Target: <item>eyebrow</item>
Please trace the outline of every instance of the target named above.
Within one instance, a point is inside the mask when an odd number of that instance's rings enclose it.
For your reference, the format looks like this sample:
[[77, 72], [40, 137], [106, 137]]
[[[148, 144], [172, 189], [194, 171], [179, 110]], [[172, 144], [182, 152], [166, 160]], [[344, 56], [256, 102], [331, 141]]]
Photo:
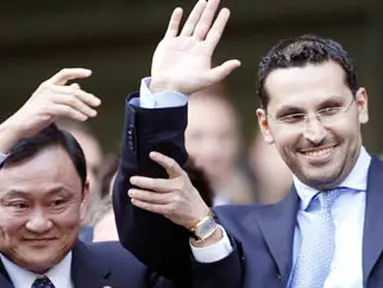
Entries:
[[[347, 100], [343, 98], [345, 97], [333, 95], [321, 102], [317, 104], [317, 109], [320, 109], [325, 106], [331, 104], [339, 104], [347, 102], [345, 101]], [[275, 115], [278, 116], [282, 114], [295, 113], [305, 112], [304, 109], [301, 108], [296, 106], [288, 105], [283, 105], [276, 111]]]
[[[24, 191], [16, 189], [10, 189], [3, 194], [3, 197], [21, 197], [25, 198], [32, 193]], [[48, 191], [49, 196], [50, 196], [61, 193], [63, 191], [71, 191], [62, 186], [58, 186]]]

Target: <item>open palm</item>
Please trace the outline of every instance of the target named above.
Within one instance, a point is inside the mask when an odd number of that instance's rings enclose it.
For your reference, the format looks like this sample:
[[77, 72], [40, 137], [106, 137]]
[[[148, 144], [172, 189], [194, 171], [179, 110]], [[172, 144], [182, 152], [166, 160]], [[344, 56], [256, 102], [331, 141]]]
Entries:
[[177, 91], [186, 94], [190, 94], [195, 92], [222, 80], [226, 77], [236, 68], [240, 66], [239, 60], [229, 60], [214, 68], [211, 67], [211, 60], [215, 49], [221, 37], [231, 12], [225, 8], [222, 9], [213, 24], [213, 20], [219, 5], [219, 0], [209, 0], [209, 2], [203, 1], [199, 1], [194, 8], [180, 33], [179, 28], [183, 12], [180, 8], [175, 9], [171, 17], [167, 31], [164, 37], [157, 47], [153, 57], [151, 74], [152, 78], [151, 87], [152, 92], [157, 92], [165, 90]]

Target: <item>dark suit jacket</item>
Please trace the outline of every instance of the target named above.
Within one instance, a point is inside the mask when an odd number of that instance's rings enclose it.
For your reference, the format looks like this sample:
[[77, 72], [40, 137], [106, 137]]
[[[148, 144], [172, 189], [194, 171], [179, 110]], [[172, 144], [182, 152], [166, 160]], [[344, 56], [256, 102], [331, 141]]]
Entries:
[[[105, 286], [110, 286], [113, 288], [142, 288], [146, 287], [165, 288], [169, 288], [173, 287], [170, 282], [148, 271], [144, 265], [140, 262], [117, 242], [104, 242], [88, 245], [78, 241], [73, 251], [71, 274], [73, 283], [75, 288], [102, 288]], [[0, 288], [12, 288], [14, 287], [10, 280], [8, 275], [0, 260]]]
[[[187, 122], [187, 107], [148, 110], [126, 106], [126, 113], [122, 159], [114, 189], [114, 204], [121, 243], [149, 267], [181, 283], [183, 278], [190, 281], [192, 275], [202, 281], [194, 287], [244, 287], [248, 288], [267, 287], [286, 287], [291, 269], [292, 259], [293, 237], [299, 200], [294, 187], [281, 202], [272, 205], [224, 206], [217, 207], [216, 210], [220, 223], [224, 226], [235, 246], [234, 252], [228, 257], [216, 263], [205, 265], [196, 265], [191, 259], [187, 233], [182, 229], [163, 217], [140, 210], [129, 203], [126, 193], [129, 188], [128, 180], [131, 175], [138, 174], [159, 177], [166, 176], [165, 172], [148, 159], [148, 153], [153, 150], [161, 152], [173, 158], [180, 164], [184, 164], [188, 158], [184, 146], [184, 132]], [[373, 156], [369, 171], [366, 198], [366, 209], [363, 242], [363, 277], [364, 287], [372, 288], [383, 287], [383, 210], [383, 162]]]

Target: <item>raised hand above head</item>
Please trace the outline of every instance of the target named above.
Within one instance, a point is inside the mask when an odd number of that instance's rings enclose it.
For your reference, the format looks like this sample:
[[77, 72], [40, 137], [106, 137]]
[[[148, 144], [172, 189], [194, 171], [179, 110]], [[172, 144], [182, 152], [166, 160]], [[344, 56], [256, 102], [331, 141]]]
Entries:
[[77, 83], [73, 83], [69, 85], [66, 84], [72, 80], [91, 77], [92, 70], [81, 68], [67, 68], [61, 70], [49, 79], [40, 84], [38, 88], [20, 109], [0, 125], [0, 153], [7, 153], [8, 149], [21, 139], [27, 137], [34, 135], [54, 122], [59, 117], [65, 116], [78, 121], [84, 121], [97, 115], [95, 108], [101, 104], [101, 100], [95, 96], [81, 89]]
[[235, 59], [229, 60], [218, 66], [213, 68], [211, 66], [213, 53], [220, 40], [230, 15], [229, 9], [225, 8], [221, 9], [216, 17], [220, 0], [200, 0], [197, 3], [182, 28], [180, 27], [183, 11], [181, 8], [176, 8], [171, 16], [167, 30], [164, 37], [159, 44], [156, 49], [153, 57], [151, 75], [152, 79], [150, 86], [151, 92], [158, 92], [166, 90], [174, 91], [186, 94], [190, 94], [200, 90], [224, 79], [235, 69], [240, 66], [240, 61]]

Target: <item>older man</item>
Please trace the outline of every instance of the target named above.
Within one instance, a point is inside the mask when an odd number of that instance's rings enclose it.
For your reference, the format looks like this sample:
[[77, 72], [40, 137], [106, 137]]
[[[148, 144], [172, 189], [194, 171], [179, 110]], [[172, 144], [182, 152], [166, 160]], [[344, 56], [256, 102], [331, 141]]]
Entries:
[[81, 221], [85, 214], [89, 195], [89, 182], [87, 178], [85, 157], [81, 147], [72, 135], [57, 128], [53, 123], [57, 116], [66, 116], [82, 121], [97, 115], [95, 108], [101, 103], [98, 98], [80, 89], [77, 84], [65, 85], [71, 79], [89, 77], [91, 72], [85, 69], [64, 69], [41, 85], [22, 108], [0, 125], [0, 149], [1, 155], [0, 184], [0, 288], [30, 288], [45, 287], [68, 288], [79, 287], [83, 288], [118, 287], [171, 287], [170, 283], [151, 273], [137, 260], [116, 242], [93, 245], [86, 245], [78, 239]]

